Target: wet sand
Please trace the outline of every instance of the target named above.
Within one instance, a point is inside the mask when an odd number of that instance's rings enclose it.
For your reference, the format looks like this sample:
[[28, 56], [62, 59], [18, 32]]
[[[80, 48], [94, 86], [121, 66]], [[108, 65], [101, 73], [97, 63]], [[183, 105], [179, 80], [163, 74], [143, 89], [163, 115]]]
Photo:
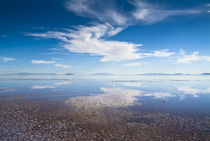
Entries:
[[197, 118], [193, 118], [189, 116], [169, 113], [154, 113], [143, 111], [139, 111], [134, 108], [130, 107], [113, 108], [107, 107], [87, 109], [81, 107], [77, 108], [61, 101], [43, 100], [35, 100], [27, 99], [27, 96], [0, 96], [0, 140], [8, 140], [12, 141], [17, 140], [38, 140], [36, 141], [45, 140], [68, 140], [72, 141], [95, 140], [131, 141], [134, 140], [138, 141], [161, 140], [173, 141], [176, 140], [193, 140], [197, 141], [201, 140], [206, 141], [210, 140], [210, 121], [209, 116], [204, 116]]

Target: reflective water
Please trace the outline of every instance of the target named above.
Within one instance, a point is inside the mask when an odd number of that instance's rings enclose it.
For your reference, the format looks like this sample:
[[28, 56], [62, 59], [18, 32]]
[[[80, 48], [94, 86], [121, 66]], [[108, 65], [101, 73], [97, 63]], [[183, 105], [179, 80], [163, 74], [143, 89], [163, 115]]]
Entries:
[[[15, 76], [8, 75], [4, 76], [1, 76], [0, 85], [0, 94], [2, 102], [8, 100], [4, 96], [11, 97], [15, 96], [24, 97], [28, 100], [37, 100], [35, 101], [44, 100], [58, 102], [66, 106], [70, 109], [76, 110], [76, 114], [82, 115], [84, 119], [84, 112], [89, 112], [92, 114], [85, 118], [88, 122], [93, 116], [95, 121], [97, 121], [95, 115], [99, 116], [101, 120], [104, 116], [108, 116], [104, 113], [104, 109], [126, 110], [122, 115], [118, 113], [116, 119], [124, 119], [125, 116], [130, 118], [125, 120], [127, 125], [133, 123], [138, 124], [136, 123], [146, 124], [149, 126], [148, 120], [153, 120], [156, 125], [157, 118], [163, 118], [159, 116], [162, 114], [172, 121], [178, 116], [182, 116], [183, 119], [178, 122], [185, 121], [185, 117], [202, 121], [206, 121], [201, 124], [209, 124], [210, 114], [210, 76], [192, 75], [168, 76], [145, 76], [141, 75], [125, 76], [126, 75], [104, 76], [78, 75], [67, 76], [63, 75], [44, 76], [42, 75], [30, 76]], [[209, 125], [204, 129], [206, 130], [192, 131], [197, 133], [194, 138], [198, 138], [209, 139], [209, 136], [197, 135], [202, 133], [209, 134]], [[204, 128], [199, 122], [200, 128]], [[96, 111], [101, 114], [95, 114]], [[156, 115], [152, 115], [153, 119], [151, 117], [151, 113]]]
[[181, 107], [188, 110], [197, 111], [195, 110], [201, 111], [210, 112], [210, 82], [210, 76], [189, 75], [171, 76], [122, 76], [124, 75], [116, 76], [93, 76], [89, 75], [67, 76], [63, 75], [55, 76], [42, 76], [44, 75], [36, 76], [12, 76], [1, 76], [0, 87], [0, 95], [17, 95], [26, 94], [28, 95], [33, 94], [33, 98], [40, 97], [47, 98], [51, 98], [62, 99], [66, 103], [74, 104], [76, 106], [101, 107], [119, 107], [137, 105], [140, 107], [145, 106], [143, 107], [148, 108], [154, 105], [156, 109], [162, 110], [181, 111]]

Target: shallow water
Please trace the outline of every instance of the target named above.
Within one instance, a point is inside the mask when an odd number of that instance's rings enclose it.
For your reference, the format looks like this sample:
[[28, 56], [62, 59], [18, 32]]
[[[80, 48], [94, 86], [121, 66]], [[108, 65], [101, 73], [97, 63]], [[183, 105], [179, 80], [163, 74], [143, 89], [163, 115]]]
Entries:
[[[18, 138], [32, 140], [48, 139], [65, 140], [81, 140], [86, 139], [101, 140], [105, 139], [110, 140], [209, 140], [210, 130], [210, 76], [190, 75], [170, 76], [149, 76], [139, 75], [127, 76], [123, 75], [107, 76], [76, 75], [72, 76], [59, 75], [47, 76], [16, 76], [7, 75], [0, 78], [0, 87], [1, 113], [0, 117], [1, 127], [0, 140], [6, 139], [13, 140]], [[19, 121], [14, 120], [11, 114], [19, 119]], [[11, 124], [18, 125], [14, 129]], [[27, 125], [30, 119], [32, 125]]]

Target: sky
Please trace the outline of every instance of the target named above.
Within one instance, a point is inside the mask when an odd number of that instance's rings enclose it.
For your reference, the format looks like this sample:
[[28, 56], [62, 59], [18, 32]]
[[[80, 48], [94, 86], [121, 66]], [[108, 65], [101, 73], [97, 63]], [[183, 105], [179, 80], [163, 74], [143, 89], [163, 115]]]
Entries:
[[0, 7], [0, 74], [11, 73], [29, 72], [38, 73], [72, 73], [79, 74], [102, 73], [104, 72], [118, 74], [164, 73], [199, 73], [210, 72], [210, 4], [208, 0], [116, 0], [26, 0], [1, 0]]

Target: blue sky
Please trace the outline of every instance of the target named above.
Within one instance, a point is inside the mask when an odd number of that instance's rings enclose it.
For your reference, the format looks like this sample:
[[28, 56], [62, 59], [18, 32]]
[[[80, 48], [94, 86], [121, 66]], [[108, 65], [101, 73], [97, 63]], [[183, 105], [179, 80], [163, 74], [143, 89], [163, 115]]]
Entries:
[[10, 0], [2, 0], [0, 4], [0, 73], [35, 72], [60, 73], [65, 73], [69, 72], [81, 74], [104, 72], [124, 74], [153, 73], [197, 73], [210, 72], [210, 3], [206, 0], [128, 0], [94, 0], [90, 1], [86, 0], [20, 0], [16, 1]]

